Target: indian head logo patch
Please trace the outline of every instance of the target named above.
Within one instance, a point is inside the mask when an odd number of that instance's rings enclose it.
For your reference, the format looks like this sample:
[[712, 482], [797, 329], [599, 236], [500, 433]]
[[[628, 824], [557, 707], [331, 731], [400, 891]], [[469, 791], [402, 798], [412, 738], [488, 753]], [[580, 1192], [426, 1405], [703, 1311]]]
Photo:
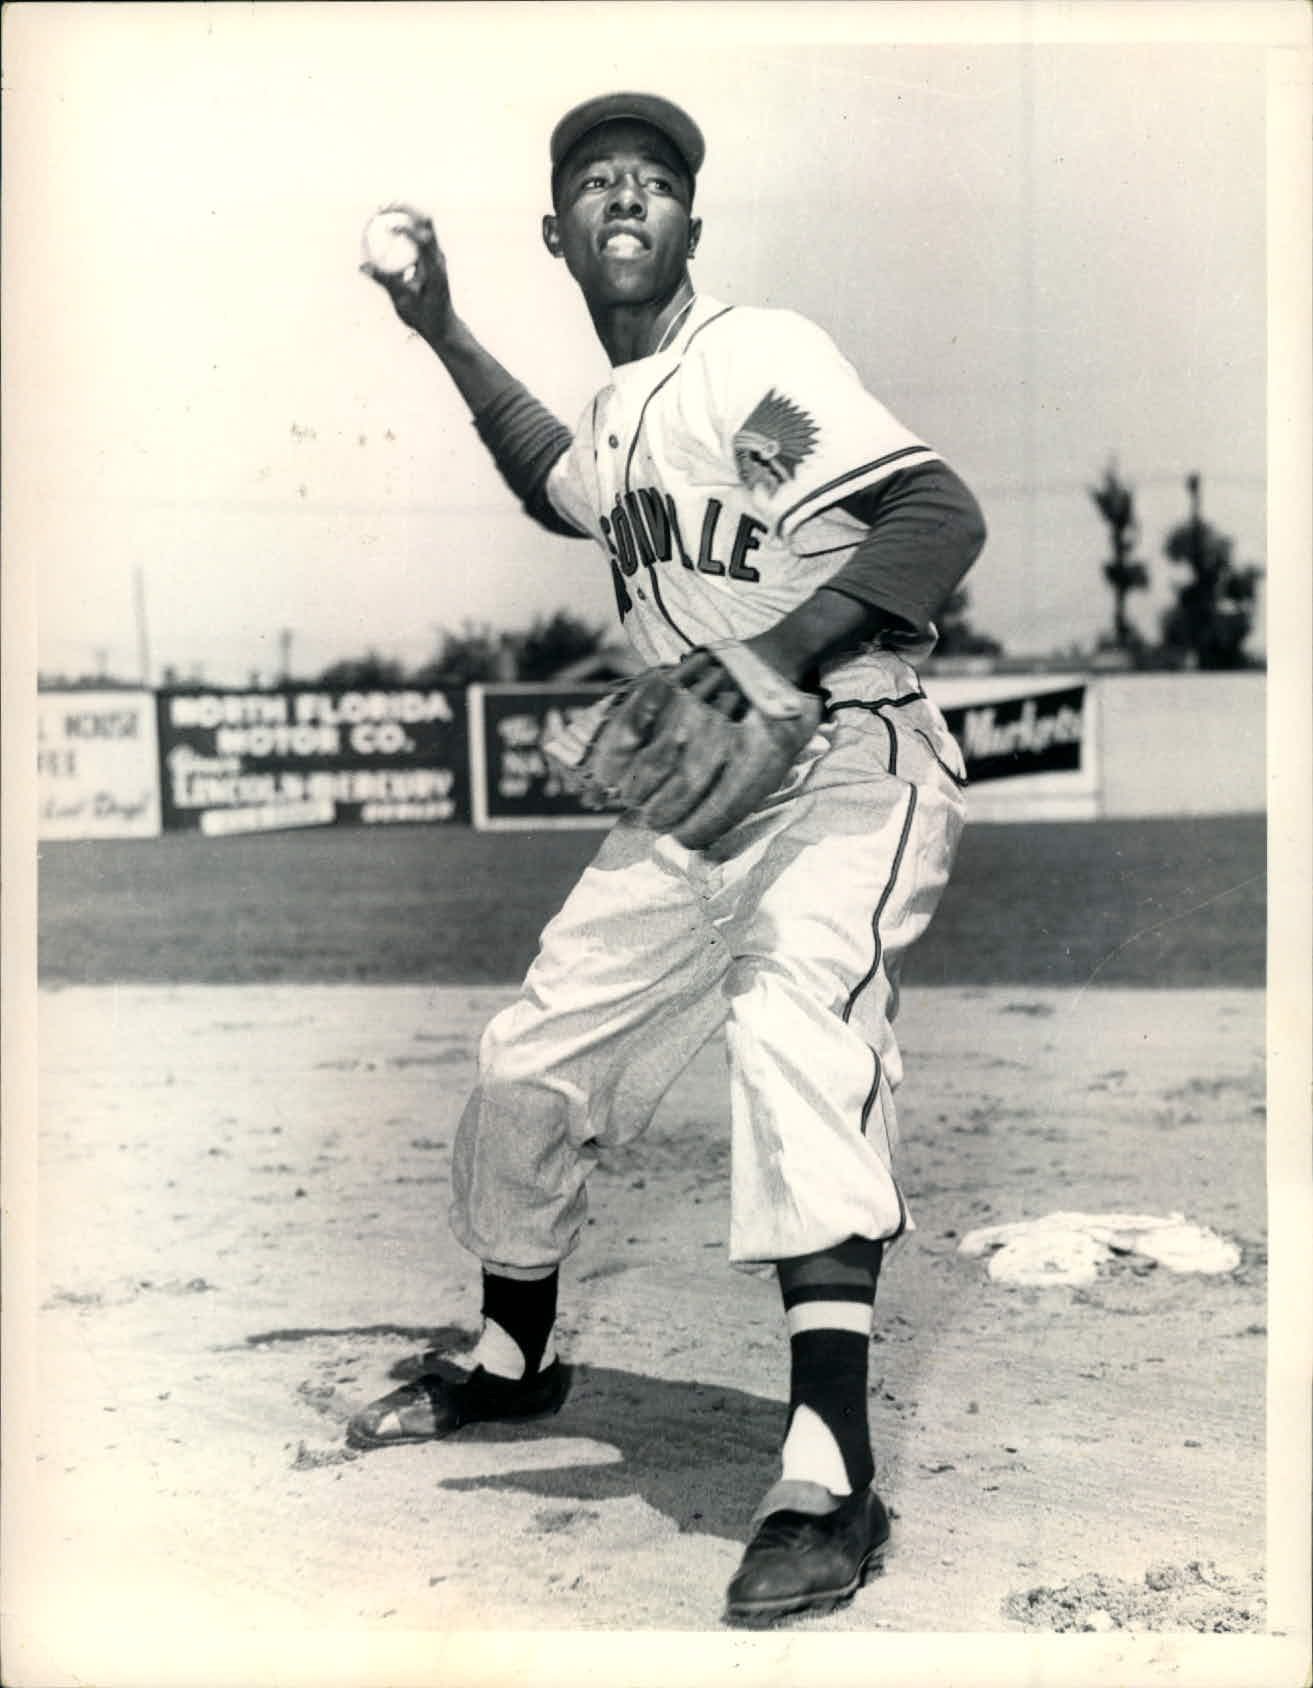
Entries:
[[814, 448], [818, 431], [810, 416], [795, 403], [771, 389], [757, 405], [742, 427], [734, 436], [733, 447], [740, 480], [749, 488], [772, 492], [794, 476], [800, 463]]

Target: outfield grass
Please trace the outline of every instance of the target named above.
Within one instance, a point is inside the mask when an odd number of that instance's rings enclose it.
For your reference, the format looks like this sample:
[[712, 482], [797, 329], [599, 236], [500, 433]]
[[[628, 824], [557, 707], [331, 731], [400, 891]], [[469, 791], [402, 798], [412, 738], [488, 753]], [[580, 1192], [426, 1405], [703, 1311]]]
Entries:
[[[519, 978], [532, 957], [540, 930], [599, 841], [597, 833], [490, 834], [415, 827], [207, 839], [179, 834], [152, 841], [45, 844], [40, 863], [40, 973], [46, 984], [130, 982], [509, 982]], [[1263, 981], [1265, 941], [1264, 821], [1259, 816], [969, 827], [941, 913], [904, 970], [908, 984], [1258, 986]]]

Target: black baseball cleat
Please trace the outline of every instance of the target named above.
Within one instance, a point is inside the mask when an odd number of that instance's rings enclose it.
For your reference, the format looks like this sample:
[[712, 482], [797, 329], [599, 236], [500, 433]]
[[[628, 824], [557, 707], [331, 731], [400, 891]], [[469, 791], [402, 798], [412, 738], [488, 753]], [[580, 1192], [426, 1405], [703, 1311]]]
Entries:
[[347, 1422], [346, 1441], [351, 1448], [366, 1450], [442, 1439], [470, 1423], [526, 1419], [557, 1412], [568, 1394], [569, 1374], [558, 1358], [548, 1365], [529, 1379], [507, 1380], [477, 1367], [463, 1379], [448, 1381], [432, 1373], [423, 1374], [364, 1407]]
[[828, 1613], [851, 1599], [869, 1576], [878, 1573], [890, 1533], [889, 1515], [872, 1489], [836, 1499], [817, 1485], [783, 1481], [770, 1491], [754, 1519], [755, 1531], [727, 1591], [726, 1622], [743, 1627], [765, 1627], [786, 1616]]

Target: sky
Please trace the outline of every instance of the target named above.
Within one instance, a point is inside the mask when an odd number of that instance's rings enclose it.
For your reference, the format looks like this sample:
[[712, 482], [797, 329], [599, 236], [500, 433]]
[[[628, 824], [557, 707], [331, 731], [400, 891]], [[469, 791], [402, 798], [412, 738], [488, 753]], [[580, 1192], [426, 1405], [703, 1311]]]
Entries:
[[1149, 634], [1177, 576], [1160, 554], [1165, 533], [1186, 514], [1185, 474], [1202, 473], [1206, 515], [1236, 539], [1238, 561], [1265, 561], [1265, 36], [1283, 34], [1286, 7], [986, 5], [16, 5], [5, 11], [7, 394], [22, 426], [9, 448], [8, 548], [34, 569], [43, 671], [137, 673], [137, 583], [145, 609], [151, 667], [238, 683], [274, 672], [285, 628], [296, 673], [372, 647], [415, 664], [466, 621], [515, 629], [562, 606], [611, 631], [616, 617], [605, 560], [589, 543], [555, 539], [529, 523], [495, 474], [442, 367], [358, 269], [360, 228], [377, 206], [401, 198], [430, 211], [448, 257], [458, 309], [493, 352], [572, 425], [608, 372], [573, 283], [541, 245], [550, 127], [575, 101], [615, 86], [653, 88], [691, 109], [709, 142], [697, 203], [705, 224], [693, 281], [718, 299], [799, 309], [831, 332], [877, 396], [961, 472], [985, 507], [991, 540], [968, 581], [974, 623], [1020, 654], [1086, 645], [1111, 623], [1105, 535], [1087, 492], [1111, 458], [1135, 488], [1153, 591], [1132, 600], [1131, 616]]

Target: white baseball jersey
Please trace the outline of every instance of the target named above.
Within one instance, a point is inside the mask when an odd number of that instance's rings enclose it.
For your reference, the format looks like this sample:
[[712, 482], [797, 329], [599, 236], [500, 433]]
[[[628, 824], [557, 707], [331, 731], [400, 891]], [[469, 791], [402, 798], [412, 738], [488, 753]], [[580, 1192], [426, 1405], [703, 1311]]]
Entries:
[[[674, 663], [695, 645], [760, 633], [806, 599], [842, 566], [868, 528], [839, 507], [840, 501], [902, 469], [937, 460], [938, 454], [902, 426], [869, 392], [830, 338], [812, 322], [791, 311], [728, 306], [699, 294], [669, 348], [618, 368], [584, 413], [569, 451], [554, 465], [546, 490], [563, 517], [599, 541], [609, 556], [622, 623], [646, 663]], [[932, 647], [934, 634], [886, 639], [912, 660]]]
[[[483, 1260], [531, 1268], [564, 1259], [581, 1236], [593, 1145], [626, 1143], [643, 1131], [674, 1075], [722, 1023], [729, 1057], [732, 1137], [731, 1259], [745, 1267], [816, 1252], [852, 1235], [893, 1239], [911, 1223], [893, 1172], [900, 1057], [892, 1029], [902, 954], [926, 926], [947, 879], [965, 813], [959, 752], [905, 658], [933, 642], [933, 630], [840, 658], [823, 674], [831, 708], [778, 790], [709, 852], [694, 852], [623, 817], [548, 928], [519, 998], [492, 1021], [480, 1046], [480, 1085], [463, 1115], [453, 1158], [452, 1222], [459, 1241]], [[789, 311], [731, 308], [699, 296], [669, 349], [615, 369], [546, 482], [554, 508], [607, 551], [625, 627], [645, 663], [674, 663], [693, 645], [762, 632], [833, 577], [869, 529], [839, 507], [840, 499], [937, 455], [882, 408], [821, 329]]]

